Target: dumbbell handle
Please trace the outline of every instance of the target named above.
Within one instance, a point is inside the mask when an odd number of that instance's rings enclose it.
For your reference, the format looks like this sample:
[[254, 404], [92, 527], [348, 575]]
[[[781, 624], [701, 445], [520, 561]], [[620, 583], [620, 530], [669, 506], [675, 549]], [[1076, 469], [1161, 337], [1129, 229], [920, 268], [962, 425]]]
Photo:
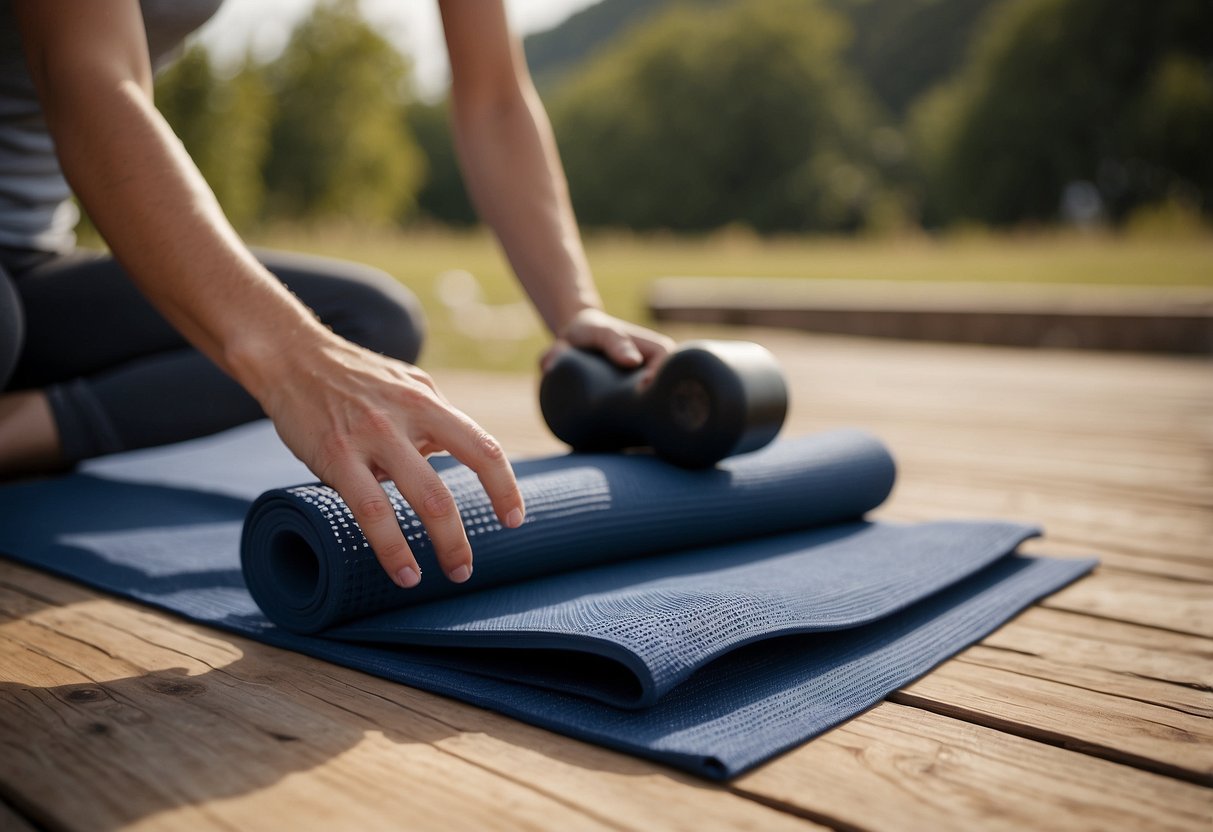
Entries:
[[600, 354], [570, 349], [556, 359], [541, 383], [540, 400], [543, 415], [555, 435], [578, 451], [606, 451], [649, 445], [665, 459], [689, 467], [708, 466], [729, 455], [754, 450], [770, 442], [779, 431], [787, 410], [787, 388], [775, 359], [765, 348], [748, 342], [693, 341], [672, 352], [648, 389], [642, 392], [637, 388], [645, 370], [621, 370]]

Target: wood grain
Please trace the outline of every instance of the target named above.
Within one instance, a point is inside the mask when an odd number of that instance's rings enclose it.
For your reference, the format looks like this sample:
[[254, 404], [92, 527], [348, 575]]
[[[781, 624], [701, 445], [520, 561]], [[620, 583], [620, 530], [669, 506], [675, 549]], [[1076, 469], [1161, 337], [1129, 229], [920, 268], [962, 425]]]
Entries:
[[992, 666], [1163, 706], [1206, 718], [1213, 718], [1213, 642], [1207, 639], [1038, 607], [1027, 612], [962, 655], [961, 660], [975, 664]]
[[890, 696], [890, 700], [1037, 740], [1213, 787], [1213, 721], [1184, 711], [1018, 672], [967, 661], [952, 661], [940, 667], [921, 680]]
[[403, 686], [203, 628], [18, 567], [0, 563], [0, 784], [17, 793], [36, 819], [55, 828], [280, 829], [282, 807], [290, 807], [292, 829], [389, 828], [448, 829], [453, 817], [472, 829], [585, 829], [705, 828], [812, 829], [815, 825], [791, 814], [756, 805], [717, 786]]
[[970, 831], [974, 829], [1018, 831], [1028, 829], [1083, 830], [1132, 829], [1195, 830], [1213, 814], [1213, 794], [1204, 788], [914, 708], [886, 703], [734, 782], [735, 791], [771, 803], [811, 811], [822, 822], [839, 829], [902, 830], [917, 829]]
[[1176, 632], [1213, 637], [1213, 592], [1208, 585], [1179, 580], [1116, 573], [1106, 569], [1089, 580], [1077, 583], [1046, 600], [1045, 606], [1077, 612], [1112, 620], [1133, 622]]
[[[1208, 360], [901, 344], [777, 333], [695, 329], [674, 334], [756, 338], [771, 346], [788, 371], [793, 403], [787, 433], [860, 425], [881, 435], [899, 459], [899, 485], [881, 518], [1001, 517], [1044, 524], [1048, 535], [1027, 550], [1104, 559], [1096, 574], [1059, 593], [871, 711], [750, 773], [725, 788], [432, 695], [216, 632], [22, 568], [0, 563], [0, 799], [0, 827], [40, 824], [55, 829], [332, 829], [336, 828], [655, 829], [1206, 829], [1213, 825], [1213, 605], [1213, 368]], [[560, 452], [538, 415], [532, 379], [447, 370], [436, 375], [443, 392], [518, 455]]]

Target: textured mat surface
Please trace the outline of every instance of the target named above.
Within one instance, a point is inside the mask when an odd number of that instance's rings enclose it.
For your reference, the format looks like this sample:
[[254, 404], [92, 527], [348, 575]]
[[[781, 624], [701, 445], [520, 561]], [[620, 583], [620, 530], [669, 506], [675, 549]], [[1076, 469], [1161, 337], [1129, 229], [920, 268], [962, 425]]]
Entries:
[[1022, 557], [1014, 549], [1035, 529], [1002, 522], [945, 522], [903, 526], [860, 520], [886, 497], [893, 483], [893, 462], [877, 440], [847, 431], [781, 442], [708, 471], [686, 472], [642, 456], [572, 456], [515, 463], [529, 521], [516, 531], [499, 527], [474, 476], [448, 460], [435, 461], [461, 506], [477, 560], [473, 579], [459, 588], [441, 578], [423, 530], [397, 493], [392, 498], [426, 575], [419, 590], [399, 590], [382, 573], [343, 504], [323, 485], [290, 486], [311, 479], [263, 423], [179, 446], [115, 456], [63, 478], [0, 488], [0, 551], [22, 561], [254, 638], [482, 705], [555, 730], [715, 777], [729, 777], [856, 714], [1000, 625], [1025, 606], [1090, 570], [1094, 562]]

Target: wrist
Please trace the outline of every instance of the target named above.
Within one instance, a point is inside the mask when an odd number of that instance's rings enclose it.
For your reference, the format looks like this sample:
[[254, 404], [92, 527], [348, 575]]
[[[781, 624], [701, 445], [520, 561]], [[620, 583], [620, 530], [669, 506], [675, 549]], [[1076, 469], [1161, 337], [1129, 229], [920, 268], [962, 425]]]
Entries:
[[313, 369], [330, 359], [335, 350], [339, 351], [343, 340], [318, 321], [306, 316], [300, 316], [300, 320], [283, 325], [269, 325], [245, 334], [224, 345], [223, 355], [227, 371], [264, 407], [274, 394], [281, 391], [283, 379]]
[[572, 327], [586, 318], [606, 314], [601, 300], [596, 295], [592, 296], [580, 296], [560, 310], [554, 317], [551, 328], [552, 333], [555, 338], [565, 338]]

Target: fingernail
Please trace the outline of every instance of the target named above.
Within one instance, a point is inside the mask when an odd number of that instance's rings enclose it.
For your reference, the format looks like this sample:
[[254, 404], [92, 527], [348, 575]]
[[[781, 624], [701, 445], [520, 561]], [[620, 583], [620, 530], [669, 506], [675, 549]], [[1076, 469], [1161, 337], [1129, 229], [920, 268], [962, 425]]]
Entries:
[[451, 581], [457, 583], [462, 583], [468, 580], [472, 573], [471, 567], [465, 564], [458, 567], [450, 572], [448, 576]]
[[522, 525], [524, 519], [522, 511], [518, 508], [513, 508], [508, 514], [506, 518], [506, 525], [510, 528], [516, 528]]
[[421, 579], [420, 571], [410, 566], [402, 567], [396, 574], [395, 581], [401, 588], [409, 589], [420, 583]]

